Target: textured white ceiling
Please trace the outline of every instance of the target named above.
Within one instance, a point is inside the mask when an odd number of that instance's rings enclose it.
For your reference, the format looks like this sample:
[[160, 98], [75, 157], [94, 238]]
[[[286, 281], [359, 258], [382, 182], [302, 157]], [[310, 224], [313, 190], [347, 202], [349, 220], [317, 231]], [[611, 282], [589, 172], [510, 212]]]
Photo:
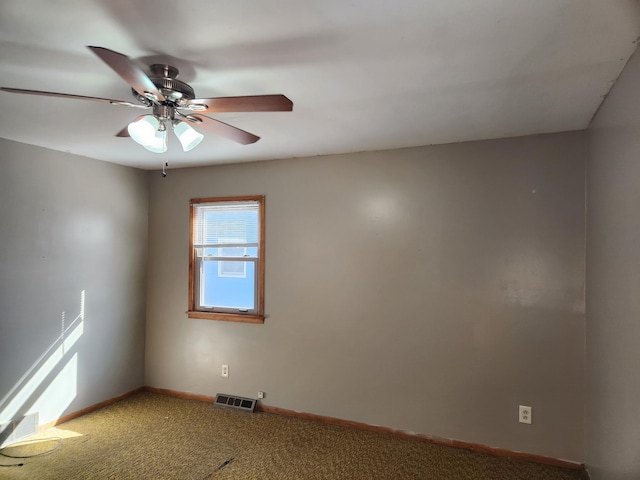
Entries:
[[143, 65], [167, 60], [182, 70], [179, 78], [191, 84], [199, 97], [252, 95], [282, 93], [294, 101], [294, 112], [232, 113], [209, 115], [263, 137], [255, 144], [243, 146], [209, 133], [197, 148], [184, 154], [174, 138], [166, 155], [151, 154], [128, 138], [113, 137], [142, 110], [99, 103], [0, 92], [0, 137], [112, 162], [147, 169], [158, 169], [165, 160], [173, 167], [297, 157], [496, 138], [585, 128], [634, 50], [640, 31], [640, 3], [636, 0], [258, 0], [250, 1], [168, 0], [3, 0], [0, 4], [0, 86], [131, 100], [129, 86], [85, 46], [101, 46], [123, 53]]

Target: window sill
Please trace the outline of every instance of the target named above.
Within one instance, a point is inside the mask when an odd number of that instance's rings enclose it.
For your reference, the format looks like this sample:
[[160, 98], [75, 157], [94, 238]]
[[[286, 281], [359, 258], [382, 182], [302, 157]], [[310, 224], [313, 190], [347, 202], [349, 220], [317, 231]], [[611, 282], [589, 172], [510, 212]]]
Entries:
[[263, 324], [265, 316], [261, 315], [236, 314], [230, 313], [222, 313], [198, 311], [186, 311], [188, 318], [211, 320], [225, 321], [245, 323]]

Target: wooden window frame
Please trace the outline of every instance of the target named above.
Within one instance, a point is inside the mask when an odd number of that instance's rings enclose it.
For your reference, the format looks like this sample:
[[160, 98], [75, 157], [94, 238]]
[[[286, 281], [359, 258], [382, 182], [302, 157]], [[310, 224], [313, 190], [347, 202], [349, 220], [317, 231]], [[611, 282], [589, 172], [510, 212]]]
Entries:
[[[264, 292], [265, 216], [265, 197], [262, 195], [252, 196], [224, 197], [198, 198], [191, 199], [189, 204], [190, 212], [189, 259], [189, 293], [187, 318], [261, 324], [264, 323]], [[195, 237], [195, 205], [205, 203], [244, 202], [258, 202], [259, 208], [259, 239], [257, 269], [257, 279], [256, 298], [257, 313], [253, 314], [202, 311], [196, 309], [198, 292], [196, 292], [196, 275], [198, 274], [196, 252], [193, 246]]]

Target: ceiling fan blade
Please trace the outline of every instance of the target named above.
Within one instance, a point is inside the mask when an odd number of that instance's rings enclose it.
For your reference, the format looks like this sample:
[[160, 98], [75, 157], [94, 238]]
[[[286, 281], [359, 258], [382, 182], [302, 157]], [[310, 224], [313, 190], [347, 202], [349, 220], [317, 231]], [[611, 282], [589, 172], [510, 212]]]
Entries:
[[130, 135], [128, 131], [128, 125], [125, 127], [116, 134], [114, 135], [117, 137], [130, 137]]
[[274, 95], [266, 95], [212, 98], [193, 99], [187, 101], [185, 108], [188, 108], [199, 113], [226, 112], [250, 112], [273, 111], [291, 111], [293, 108], [293, 102], [285, 96], [280, 94]]
[[230, 139], [238, 143], [245, 145], [257, 142], [261, 138], [257, 136], [233, 126], [227, 124], [218, 120], [202, 115], [190, 115], [182, 117], [204, 129]]
[[119, 100], [110, 99], [77, 95], [33, 90], [29, 90], [6, 87], [0, 87], [0, 90], [12, 93], [36, 95], [64, 98], [87, 100], [112, 104], [113, 105], [119, 105], [140, 108], [148, 108], [147, 106]]
[[126, 56], [117, 52], [102, 47], [88, 46], [93, 52], [129, 84], [135, 91], [144, 96], [145, 93], [153, 95], [159, 102], [166, 101], [164, 97], [144, 71], [136, 65]]

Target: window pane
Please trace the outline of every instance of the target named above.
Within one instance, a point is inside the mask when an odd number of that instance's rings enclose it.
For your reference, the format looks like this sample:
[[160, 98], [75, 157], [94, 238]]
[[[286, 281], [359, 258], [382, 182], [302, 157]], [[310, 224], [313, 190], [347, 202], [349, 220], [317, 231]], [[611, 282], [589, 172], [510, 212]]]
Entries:
[[202, 305], [206, 307], [234, 308], [252, 310], [255, 304], [255, 263], [240, 261], [205, 261], [201, 280], [202, 294]]

